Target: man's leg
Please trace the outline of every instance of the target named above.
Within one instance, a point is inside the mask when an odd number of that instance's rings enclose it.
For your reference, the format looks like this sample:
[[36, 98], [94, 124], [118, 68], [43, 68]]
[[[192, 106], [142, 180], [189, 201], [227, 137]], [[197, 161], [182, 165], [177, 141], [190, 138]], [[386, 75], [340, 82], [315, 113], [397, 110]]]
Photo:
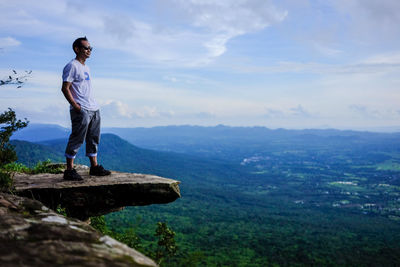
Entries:
[[98, 146], [100, 139], [100, 115], [99, 111], [88, 111], [90, 120], [87, 130], [87, 133], [85, 138], [86, 140], [86, 156], [88, 156], [90, 160], [91, 166], [96, 166], [97, 164], [97, 154]]
[[73, 168], [74, 158], [70, 158], [66, 157], [67, 170], [72, 170]]
[[87, 130], [89, 125], [89, 117], [87, 111], [83, 109], [79, 112], [72, 109], [70, 112], [72, 125], [72, 129], [65, 152], [67, 167], [67, 169], [72, 169], [73, 165], [74, 159], [80, 147], [83, 143], [85, 139]]
[[90, 160], [91, 167], [97, 166], [98, 165], [97, 160], [97, 156], [89, 156], [89, 160]]
[[67, 164], [67, 168], [64, 172], [63, 178], [66, 180], [80, 181], [84, 179], [77, 173], [77, 171], [73, 168], [73, 164], [74, 158], [70, 158], [66, 157]]
[[105, 170], [102, 166], [98, 164], [97, 160], [97, 156], [98, 146], [100, 139], [100, 111], [96, 111], [91, 113], [92, 117], [91, 116], [91, 121], [89, 125], [86, 137], [86, 154], [89, 158], [91, 163], [90, 174], [91, 175], [99, 176], [103, 176], [111, 174], [111, 171]]

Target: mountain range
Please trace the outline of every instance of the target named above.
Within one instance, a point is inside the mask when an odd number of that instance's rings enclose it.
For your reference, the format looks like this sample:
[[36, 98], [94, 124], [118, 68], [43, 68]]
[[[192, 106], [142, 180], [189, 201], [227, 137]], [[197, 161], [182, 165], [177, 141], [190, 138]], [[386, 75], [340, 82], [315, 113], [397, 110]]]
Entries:
[[[159, 221], [166, 221], [177, 232], [177, 241], [185, 257], [198, 257], [200, 266], [270, 266], [274, 265], [293, 266], [395, 266], [400, 263], [400, 190], [400, 133], [391, 134], [330, 130], [272, 130], [261, 127], [227, 127], [169, 126], [149, 128], [107, 128], [102, 136], [99, 148], [99, 161], [107, 168], [120, 171], [147, 173], [175, 179], [181, 181], [182, 198], [168, 205], [154, 205], [146, 207], [132, 207], [106, 216], [107, 223], [112, 230], [121, 231], [133, 226], [143, 243], [154, 239], [152, 225]], [[68, 131], [60, 127], [42, 125], [24, 129], [13, 136], [13, 142], [20, 162], [32, 165], [39, 160], [64, 161], [63, 153], [67, 141]], [[76, 159], [78, 163], [88, 164], [83, 146]], [[185, 265], [178, 260], [170, 266]]]

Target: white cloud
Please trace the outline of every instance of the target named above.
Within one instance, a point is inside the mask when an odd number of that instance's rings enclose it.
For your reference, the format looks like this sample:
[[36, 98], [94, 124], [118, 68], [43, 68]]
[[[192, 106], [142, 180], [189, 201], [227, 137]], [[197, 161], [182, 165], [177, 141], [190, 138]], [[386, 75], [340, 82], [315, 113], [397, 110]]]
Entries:
[[[365, 23], [368, 19], [372, 25], [372, 23], [377, 23], [381, 25], [388, 23], [389, 24], [394, 23], [400, 21], [400, 16], [398, 11], [400, 10], [400, 2], [396, 0], [338, 0], [340, 1], [335, 0], [330, 2], [343, 12], [350, 14], [353, 18], [366, 20], [364, 21]], [[396, 25], [391, 25], [394, 27]]]
[[276, 8], [271, 1], [259, 0], [238, 0], [234, 1], [226, 0], [215, 1], [205, 0], [174, 0], [178, 8], [182, 9], [192, 20], [192, 22], [195, 26], [207, 28], [215, 32], [233, 35], [234, 36], [254, 31], [260, 30], [274, 23], [280, 22], [286, 17], [287, 13]]
[[314, 48], [322, 54], [324, 55], [331, 56], [336, 56], [341, 53], [344, 52], [339, 49], [336, 49], [326, 45], [316, 42], [314, 42]]
[[377, 106], [372, 104], [366, 105], [362, 105], [352, 104], [354, 105], [349, 105], [349, 109], [354, 115], [355, 116], [360, 117], [371, 120], [399, 120], [400, 116], [399, 110], [392, 106], [393, 107], [375, 107]]
[[349, 22], [347, 26], [351, 33], [351, 38], [354, 38], [359, 41], [377, 42], [379, 43], [383, 41], [394, 41], [398, 44], [398, 36], [400, 33], [400, 29], [398, 26], [400, 23], [400, 1], [396, 0], [331, 0], [329, 3], [345, 16]]
[[303, 119], [308, 118], [317, 117], [317, 115], [312, 113], [304, 108], [303, 105], [299, 104], [299, 105], [292, 107], [288, 106], [288, 107], [275, 108], [267, 107], [265, 112], [263, 116], [267, 118], [274, 119], [299, 119], [299, 118]]
[[302, 1], [282, 0], [276, 3], [288, 10], [288, 17], [282, 22], [283, 27], [280, 27], [281, 32], [287, 36], [287, 38], [308, 50], [313, 50], [313, 55], [307, 54], [311, 57], [316, 56], [339, 57], [343, 60], [348, 60], [361, 54], [384, 48], [391, 49], [397, 49], [400, 44], [400, 26], [400, 1], [396, 0], [305, 0]]
[[[0, 30], [8, 34], [15, 33], [20, 36], [39, 36], [50, 39], [66, 41], [78, 36], [87, 35], [94, 46], [123, 51], [145, 60], [167, 64], [174, 64], [182, 66], [194, 66], [208, 64], [218, 57], [225, 53], [227, 42], [234, 37], [259, 30], [281, 21], [285, 18], [287, 12], [278, 10], [271, 2], [262, 0], [214, 1], [169, 1], [170, 8], [162, 12], [172, 9], [181, 16], [189, 16], [189, 20], [179, 24], [174, 22], [174, 18], [168, 15], [159, 17], [154, 9], [147, 19], [141, 18], [136, 14], [122, 6], [118, 9], [109, 10], [100, 3], [90, 1], [79, 5], [80, 9], [78, 11], [76, 2], [63, 0], [57, 1], [43, 1], [35, 2], [24, 0], [15, 1], [7, 1], [0, 3], [2, 14], [0, 18]], [[84, 7], [90, 4], [90, 8]]]
[[114, 16], [105, 16], [103, 20], [104, 26], [104, 31], [110, 34], [111, 35], [116, 37], [123, 43], [134, 35], [136, 29], [134, 21], [128, 17]]
[[386, 65], [391, 65], [395, 64], [396, 65], [400, 65], [400, 51], [394, 51], [396, 52], [385, 53], [371, 56], [366, 59], [362, 61], [362, 63], [367, 64], [378, 64], [382, 66], [383, 65], [388, 64]]
[[169, 81], [175, 83], [179, 81], [179, 79], [174, 76], [166, 75], [163, 77], [164, 80]]
[[[398, 118], [400, 74], [399, 27], [399, 1], [345, 0], [312, 1], [226, 0], [180, 0], [127, 1], [117, 2], [113, 5], [106, 1], [47, 0], [35, 2], [24, 0], [0, 1], [1, 14], [0, 19], [0, 47], [12, 47], [20, 53], [6, 55], [3, 67], [10, 65], [13, 56], [21, 58], [20, 66], [26, 65], [33, 69], [33, 75], [22, 89], [1, 87], [0, 108], [15, 107], [25, 112], [28, 118], [55, 120], [64, 114], [68, 125], [68, 105], [60, 91], [61, 73], [43, 72], [41, 68], [54, 69], [61, 66], [60, 58], [71, 51], [70, 44], [75, 37], [86, 34], [96, 49], [89, 64], [97, 75], [108, 75], [93, 80], [96, 98], [100, 102], [105, 125], [156, 125], [172, 123], [201, 123], [262, 124], [266, 119], [276, 125], [327, 124], [337, 125], [342, 122], [351, 125], [357, 121], [361, 124], [394, 123]], [[203, 66], [210, 63], [207, 68], [189, 69], [180, 67]], [[60, 43], [67, 49], [64, 55]], [[117, 77], [129, 77], [126, 81]], [[237, 38], [246, 35], [250, 38]]]
[[[2, 15], [0, 18], [0, 30], [7, 33], [22, 36], [44, 36], [50, 34], [54, 34], [57, 36], [64, 34], [69, 31], [65, 23], [70, 20], [67, 13], [65, 1], [50, 1], [48, 0], [36, 2], [25, 0], [16, 0], [14, 1], [2, 1], [0, 4], [0, 8], [2, 11]], [[63, 17], [63, 21], [59, 19]]]
[[104, 112], [109, 119], [113, 119], [121, 117], [130, 118], [132, 118], [133, 114], [133, 110], [126, 104], [121, 101], [115, 100], [107, 100], [105, 101], [99, 101], [101, 107], [102, 115]]
[[306, 111], [302, 105], [297, 105], [299, 106], [290, 109], [290, 112], [292, 116], [301, 117], [310, 117], [312, 116], [307, 110]]
[[11, 47], [18, 46], [22, 43], [16, 39], [12, 37], [2, 37], [4, 38], [0, 38], [0, 48], [7, 48]]
[[282, 118], [286, 115], [285, 114], [282, 110], [271, 108], [266, 108], [266, 111], [264, 116], [268, 118]]
[[175, 111], [160, 111], [158, 107], [152, 106], [145, 106], [147, 105], [136, 107], [129, 104], [120, 100], [110, 100], [104, 101], [100, 100], [100, 107], [102, 116], [105, 121], [109, 121], [116, 120], [120, 121], [126, 119], [133, 119], [131, 120], [140, 119], [144, 119], [161, 118], [170, 117], [175, 115]]
[[[344, 75], [332, 73], [317, 81], [293, 88], [289, 85], [284, 85], [280, 88], [275, 88], [272, 84], [270, 91], [266, 91], [264, 87], [254, 88], [247, 92], [245, 98], [243, 94], [249, 88], [243, 88], [239, 85], [234, 85], [227, 91], [231, 94], [223, 94], [219, 91], [189, 90], [185, 88], [181, 89], [174, 87], [175, 83], [166, 86], [160, 83], [106, 78], [96, 78], [93, 82], [96, 98], [101, 106], [101, 111], [104, 125], [123, 126], [143, 126], [177, 124], [187, 123], [208, 125], [222, 123], [234, 125], [265, 125], [263, 119], [278, 126], [325, 125], [332, 118], [336, 121], [333, 125], [358, 122], [362, 126], [362, 122], [366, 125], [374, 125], [385, 122], [391, 123], [399, 117], [397, 112], [400, 99], [398, 93], [399, 80], [395, 81], [367, 73], [363, 74]], [[68, 125], [68, 105], [60, 90], [61, 80], [59, 73], [37, 71], [32, 79], [21, 89], [3, 87], [0, 102], [0, 107], [3, 111], [9, 106], [15, 108], [19, 113], [34, 122], [56, 122], [63, 125]], [[183, 76], [179, 78], [194, 78]]]
[[[238, 64], [229, 66], [234, 72], [247, 73], [265, 73], [269, 74], [276, 73], [306, 73], [326, 75], [339, 74], [344, 75], [367, 74], [381, 74], [400, 73], [400, 51], [394, 51], [394, 52], [372, 55], [358, 61], [354, 61], [351, 63], [330, 63], [308, 62], [285, 61], [281, 61], [274, 64], [260, 66], [255, 64], [249, 65], [242, 65]], [[327, 51], [327, 53], [332, 55], [340, 53], [341, 51], [332, 50], [331, 52]]]
[[205, 29], [209, 34], [207, 39], [202, 43], [208, 51], [206, 62], [225, 53], [226, 49], [226, 43], [233, 38], [245, 34], [261, 30], [275, 23], [278, 23], [285, 19], [288, 11], [280, 10], [273, 5], [271, 1], [259, 0], [238, 0], [234, 1], [224, 0], [219, 1], [201, 0], [174, 0], [177, 9], [187, 16], [188, 20], [193, 26]]

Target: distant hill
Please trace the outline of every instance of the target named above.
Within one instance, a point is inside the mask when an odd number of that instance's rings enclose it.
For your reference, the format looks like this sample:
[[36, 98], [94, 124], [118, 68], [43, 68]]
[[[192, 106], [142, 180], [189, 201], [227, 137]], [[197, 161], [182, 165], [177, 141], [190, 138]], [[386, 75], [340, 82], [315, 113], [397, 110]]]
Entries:
[[[175, 178], [179, 180], [184, 179], [200, 179], [198, 181], [213, 180], [213, 176], [217, 175], [220, 177], [236, 177], [238, 180], [244, 173], [237, 166], [217, 160], [212, 160], [202, 159], [198, 157], [172, 152], [162, 152], [140, 148], [135, 146], [115, 135], [111, 134], [103, 134], [101, 137], [101, 143], [99, 147], [99, 162], [107, 168], [114, 170], [121, 171], [144, 173], [149, 173], [166, 177]], [[15, 140], [11, 142], [15, 147], [18, 157], [18, 161], [32, 166], [39, 161], [43, 161], [48, 159], [58, 162], [65, 162], [64, 151], [68, 139], [57, 139], [44, 141], [37, 143], [33, 143], [25, 141]], [[89, 161], [85, 155], [85, 146], [83, 145], [79, 151], [75, 162], [89, 165]]]
[[[400, 133], [380, 133], [353, 131], [344, 131], [332, 129], [321, 130], [317, 129], [296, 130], [278, 129], [274, 130], [263, 127], [232, 127], [220, 125], [213, 127], [189, 126], [167, 126], [147, 128], [103, 128], [101, 132], [115, 134], [126, 140], [132, 144], [143, 148], [168, 152], [175, 152], [199, 156], [203, 158], [216, 159], [238, 163], [244, 158], [254, 155], [264, 150], [277, 151], [298, 149], [319, 150], [334, 147], [338, 149], [348, 149], [357, 150], [358, 148], [375, 150], [376, 149], [400, 149], [396, 145], [400, 139]], [[51, 139], [68, 138], [69, 129], [54, 125], [46, 125], [34, 124], [16, 133], [12, 138], [26, 141], [37, 142]]]
[[263, 127], [232, 127], [220, 125], [213, 127], [187, 126], [173, 126], [146, 128], [105, 128], [102, 132], [110, 132], [115, 134], [138, 146], [146, 148], [164, 151], [172, 151], [182, 153], [195, 155], [207, 158], [216, 158], [231, 161], [236, 163], [249, 156], [257, 154], [261, 151], [278, 152], [284, 150], [322, 150], [333, 147], [345, 150], [349, 149], [368, 148], [373, 149], [386, 147], [394, 150], [393, 144], [400, 144], [400, 133], [382, 133], [347, 131], [342, 131], [333, 129], [317, 130], [319, 129], [296, 130], [277, 129], [273, 130]]
[[26, 141], [12, 140], [11, 143], [15, 148], [19, 160], [18, 161], [25, 164], [29, 166], [33, 166], [39, 161], [44, 161], [50, 158], [54, 162], [65, 162], [62, 151], [58, 151], [55, 147], [50, 146], [46, 146]]
[[70, 130], [65, 128], [58, 125], [48, 124], [29, 124], [27, 127], [14, 133], [12, 137], [13, 140], [22, 140], [32, 142], [36, 142], [53, 139], [57, 139], [66, 138], [69, 136]]

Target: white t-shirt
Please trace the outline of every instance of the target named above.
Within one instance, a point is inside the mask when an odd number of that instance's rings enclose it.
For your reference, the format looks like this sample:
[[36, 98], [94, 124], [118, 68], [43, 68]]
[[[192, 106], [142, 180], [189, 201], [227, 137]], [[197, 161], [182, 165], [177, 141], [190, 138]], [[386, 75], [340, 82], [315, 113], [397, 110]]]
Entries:
[[88, 66], [81, 64], [77, 59], [73, 59], [64, 67], [63, 72], [63, 82], [71, 82], [70, 90], [73, 98], [81, 107], [87, 110], [95, 111], [99, 109], [98, 105], [94, 98], [92, 89], [91, 84], [90, 70]]

